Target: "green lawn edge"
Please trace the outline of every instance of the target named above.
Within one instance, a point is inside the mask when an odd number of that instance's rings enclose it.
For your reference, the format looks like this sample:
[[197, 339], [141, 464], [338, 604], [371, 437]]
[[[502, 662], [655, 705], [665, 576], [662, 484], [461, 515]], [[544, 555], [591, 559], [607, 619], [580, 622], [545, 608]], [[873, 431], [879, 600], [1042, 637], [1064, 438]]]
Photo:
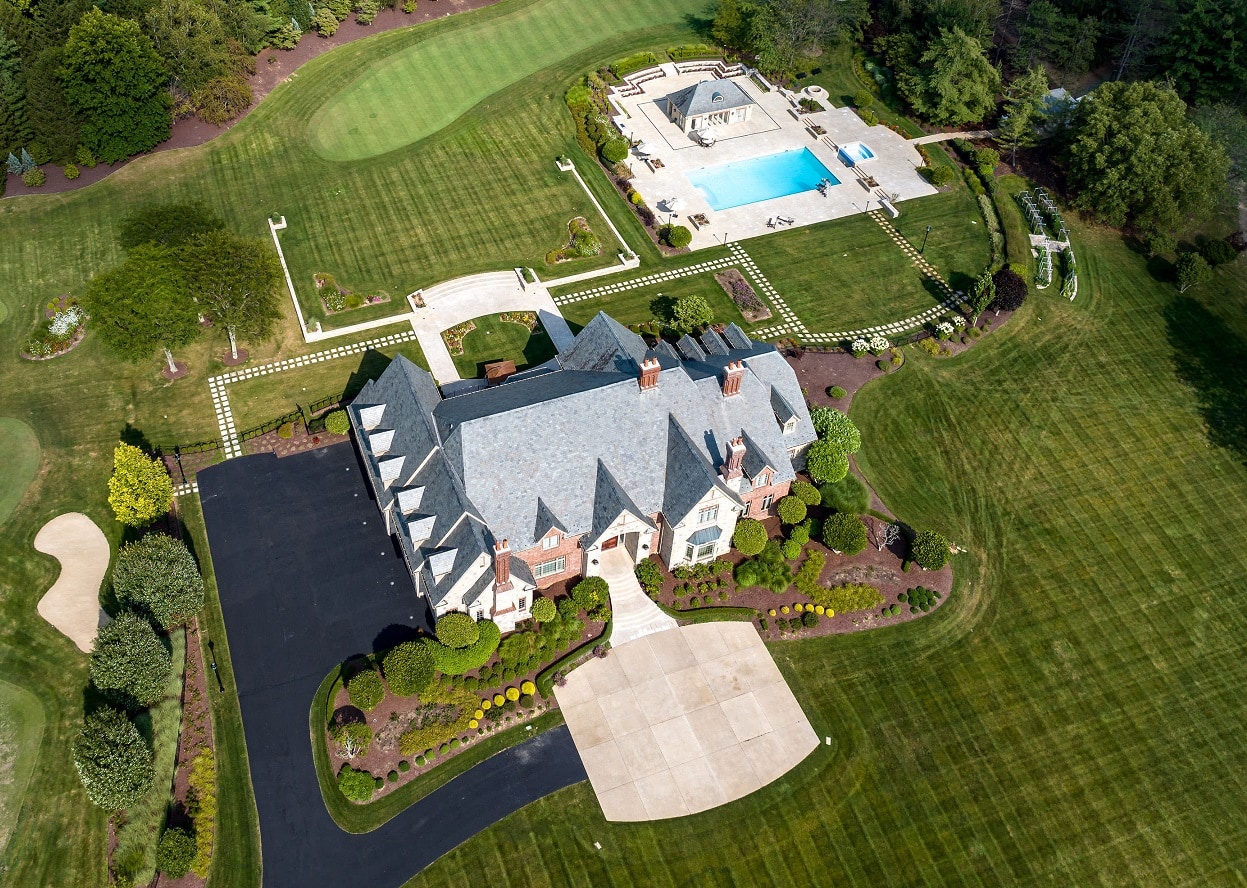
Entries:
[[9, 775], [7, 784], [0, 784], [0, 815], [4, 818], [0, 825], [0, 861], [4, 860], [4, 854], [21, 814], [30, 780], [43, 752], [42, 741], [45, 730], [45, 715], [39, 698], [22, 687], [0, 679], [0, 718], [8, 718], [12, 724], [13, 744], [8, 750]]

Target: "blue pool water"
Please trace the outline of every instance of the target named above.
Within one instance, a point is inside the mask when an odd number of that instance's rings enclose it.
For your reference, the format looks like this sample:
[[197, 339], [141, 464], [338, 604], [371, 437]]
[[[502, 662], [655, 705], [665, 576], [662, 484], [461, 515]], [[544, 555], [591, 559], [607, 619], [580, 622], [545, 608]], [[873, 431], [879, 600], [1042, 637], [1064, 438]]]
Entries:
[[860, 142], [853, 142], [840, 147], [839, 152], [840, 158], [846, 165], [851, 167], [858, 163], [874, 158], [873, 152], [864, 144]]
[[718, 211], [817, 189], [822, 180], [827, 179], [833, 186], [841, 183], [806, 147], [689, 172], [685, 176], [704, 196], [713, 210]]

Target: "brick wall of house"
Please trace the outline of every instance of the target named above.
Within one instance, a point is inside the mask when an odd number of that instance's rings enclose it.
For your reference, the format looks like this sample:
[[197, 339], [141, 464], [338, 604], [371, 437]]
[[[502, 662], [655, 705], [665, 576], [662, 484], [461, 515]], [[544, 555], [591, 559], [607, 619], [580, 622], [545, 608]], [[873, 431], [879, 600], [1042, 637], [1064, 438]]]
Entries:
[[[788, 495], [792, 482], [786, 481], [781, 483], [755, 488], [741, 498], [750, 505], [748, 512], [744, 517], [755, 518], [761, 518], [774, 514], [774, 504], [784, 496]], [[768, 495], [772, 497], [771, 508], [764, 513], [761, 508], [762, 500]]]
[[563, 556], [567, 559], [564, 572], [537, 579], [537, 588], [543, 589], [559, 581], [580, 575], [583, 571], [583, 553], [579, 546], [580, 536], [564, 535], [557, 547], [550, 549], [543, 549], [540, 545], [512, 554], [512, 558], [519, 558], [529, 565], [530, 569], [541, 563]]

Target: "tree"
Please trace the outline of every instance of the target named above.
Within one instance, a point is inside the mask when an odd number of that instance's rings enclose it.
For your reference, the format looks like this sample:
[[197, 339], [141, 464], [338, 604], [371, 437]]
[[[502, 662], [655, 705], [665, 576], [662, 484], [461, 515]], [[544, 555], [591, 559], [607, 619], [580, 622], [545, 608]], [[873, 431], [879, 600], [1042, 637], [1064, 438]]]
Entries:
[[1093, 63], [1101, 30], [1100, 21], [1095, 17], [1062, 12], [1060, 8], [1047, 0], [1037, 0], [1029, 4], [1026, 17], [1018, 28], [1018, 42], [1013, 55], [1014, 64], [1019, 68], [1031, 67], [1043, 59], [1050, 62], [1058, 71], [1075, 78], [1085, 73]]
[[132, 611], [123, 611], [111, 622], [99, 630], [90, 659], [91, 682], [110, 699], [128, 709], [135, 709], [152, 704], [162, 696], [171, 672], [171, 657], [147, 620]]
[[29, 143], [33, 137], [33, 131], [26, 109], [26, 90], [25, 77], [17, 45], [0, 29], [0, 152], [11, 151]]
[[125, 216], [119, 227], [118, 242], [126, 251], [142, 245], [149, 245], [161, 247], [178, 247], [204, 235], [225, 230], [224, 222], [218, 217], [202, 202], [184, 203], [156, 203], [142, 205]]
[[1204, 282], [1211, 277], [1211, 268], [1203, 256], [1196, 252], [1183, 252], [1177, 257], [1176, 266], [1177, 283], [1179, 291], [1183, 293], [1192, 287]]
[[1193, 115], [1194, 122], [1226, 151], [1229, 161], [1229, 178], [1233, 186], [1242, 194], [1247, 183], [1247, 113], [1228, 102], [1197, 108]]
[[571, 591], [571, 597], [579, 609], [591, 614], [599, 611], [603, 608], [609, 606], [609, 588], [606, 580], [599, 576], [585, 578], [576, 584]]
[[860, 38], [863, 26], [870, 20], [866, 0], [761, 0], [751, 10], [746, 48], [757, 56], [761, 68], [779, 76], [789, 76], [795, 71], [798, 57], [815, 54], [825, 44]]
[[108, 482], [109, 494], [108, 499], [118, 521], [129, 527], [144, 527], [168, 512], [172, 503], [173, 494], [172, 481], [165, 467], [159, 460], [149, 457], [137, 447], [120, 442], [114, 452], [114, 470]]
[[360, 756], [367, 755], [374, 734], [366, 722], [349, 722], [333, 726], [330, 731], [331, 739], [335, 742], [340, 756], [348, 760]]
[[860, 429], [842, 412], [833, 408], [817, 407], [810, 411], [812, 423], [820, 439], [831, 443], [845, 453], [855, 453], [860, 449], [861, 443]]
[[805, 481], [797, 480], [792, 483], [790, 489], [790, 493], [798, 498], [807, 506], [816, 506], [822, 504], [822, 496], [817, 487]]
[[165, 631], [184, 623], [203, 607], [204, 583], [194, 559], [184, 543], [162, 533], [150, 533], [136, 541], [125, 545], [119, 551], [112, 575], [113, 586], [120, 603], [147, 612]]
[[26, 108], [35, 137], [58, 161], [70, 160], [81, 141], [81, 119], [69, 103], [60, 75], [65, 49], [59, 44], [40, 50], [26, 67]]
[[934, 123], [957, 125], [984, 119], [995, 108], [995, 95], [1001, 84], [1000, 72], [989, 62], [979, 41], [958, 28], [942, 32], [921, 57], [915, 71], [898, 75], [898, 84], [902, 93], [916, 111]]
[[105, 706], [87, 716], [83, 727], [74, 741], [72, 750], [75, 767], [90, 800], [103, 810], [114, 811], [128, 807], [141, 798], [150, 788], [154, 779], [154, 770], [151, 751], [135, 726], [121, 711]]
[[763, 549], [767, 541], [767, 535], [765, 527], [761, 522], [754, 519], [742, 518], [737, 521], [733, 536], [733, 544], [737, 550], [747, 557], [757, 556]]
[[548, 623], [554, 620], [557, 616], [557, 610], [555, 604], [551, 599], [539, 596], [533, 602], [531, 610], [531, 614], [534, 620], [539, 623]]
[[739, 50], [748, 50], [752, 19], [757, 7], [749, 0], [720, 0], [712, 26], [712, 35], [715, 41], [725, 46]]
[[1045, 100], [1048, 92], [1048, 80], [1046, 72], [1041, 68], [1033, 68], [1015, 78], [1011, 83], [1005, 99], [1003, 113], [998, 128], [998, 141], [1010, 150], [1010, 164], [1016, 163], [1016, 152], [1019, 147], [1031, 147], [1038, 142], [1037, 130], [1044, 117]]
[[157, 848], [156, 861], [158, 869], [172, 879], [180, 878], [188, 873], [196, 853], [196, 841], [190, 834], [181, 828], [167, 828], [161, 836]]
[[866, 527], [859, 517], [849, 513], [837, 512], [827, 518], [823, 525], [823, 541], [829, 548], [844, 555], [851, 556], [858, 554], [865, 549], [867, 542]]
[[630, 147], [628, 141], [622, 138], [615, 138], [606, 142], [603, 146], [601, 150], [603, 158], [610, 163], [617, 163], [621, 162], [628, 157]]
[[776, 505], [776, 513], [784, 524], [793, 525], [798, 524], [806, 518], [807, 506], [798, 496], [790, 495], [780, 499]]
[[848, 473], [849, 463], [847, 454], [842, 448], [830, 441], [820, 440], [812, 444], [807, 453], [806, 470], [812, 479], [820, 484], [838, 482]]
[[400, 643], [386, 654], [383, 661], [383, 667], [385, 678], [391, 692], [399, 696], [411, 696], [425, 691], [432, 685], [435, 668], [432, 655], [426, 645], [416, 641]]
[[365, 669], [352, 677], [347, 684], [348, 697], [353, 705], [367, 712], [372, 710], [384, 699], [385, 689], [380, 677], [373, 669]]
[[171, 125], [170, 100], [164, 88], [167, 76], [164, 66], [151, 41], [134, 21], [105, 13], [92, 7], [70, 31], [65, 47], [61, 75], [67, 100], [75, 112], [82, 117], [82, 140], [100, 159], [112, 163], [152, 148], [169, 137]]
[[183, 252], [187, 281], [214, 322], [224, 327], [228, 336], [233, 360], [238, 360], [237, 333], [255, 340], [267, 339], [281, 315], [278, 307], [277, 288], [282, 278], [282, 271], [275, 253], [261, 240], [238, 237], [226, 231], [218, 230], [199, 235]]
[[687, 246], [691, 243], [692, 233], [687, 227], [680, 225], [667, 225], [662, 230], [662, 235], [667, 244], [673, 248], [680, 249]]
[[1177, 20], [1164, 47], [1160, 51], [1165, 75], [1173, 81], [1178, 92], [1191, 102], [1206, 103], [1240, 99], [1247, 88], [1247, 3], [1221, 0], [1190, 0]]
[[996, 298], [996, 288], [994, 278], [990, 272], [985, 271], [978, 276], [971, 287], [968, 301], [971, 309], [972, 319], [971, 324], [977, 323], [980, 316], [992, 303]]
[[713, 321], [713, 312], [705, 298], [698, 295], [686, 295], [676, 300], [672, 312], [673, 324], [679, 330], [689, 332], [708, 326]]
[[146, 30], [154, 48], [168, 70], [171, 88], [182, 93], [188, 93], [201, 87], [224, 71], [228, 61], [227, 40], [224, 28], [215, 13], [207, 6], [192, 0], [160, 0], [145, 15]]
[[948, 540], [937, 532], [930, 530], [924, 530], [917, 534], [911, 546], [911, 559], [924, 570], [939, 570], [947, 563], [950, 546]]
[[893, 522], [886, 525], [879, 531], [876, 542], [878, 551], [880, 551], [896, 543], [900, 538], [901, 534], [899, 525]]
[[465, 648], [470, 646], [478, 640], [480, 634], [478, 624], [468, 614], [460, 612], [450, 612], [438, 618], [435, 630], [438, 641], [451, 648]]
[[134, 247], [123, 264], [91, 279], [83, 298], [83, 302], [103, 340], [123, 357], [136, 362], [149, 358], [158, 350], [163, 350], [170, 372], [177, 373], [172, 350], [188, 343], [199, 334], [198, 312], [186, 289], [186, 282], [174, 254], [165, 248], [150, 246]]
[[1139, 232], [1176, 230], [1186, 218], [1210, 211], [1225, 184], [1228, 162], [1225, 151], [1195, 124], [1186, 119], [1186, 106], [1171, 87], [1148, 82], [1129, 83], [1107, 82], [1080, 101], [1073, 115], [1072, 136], [1066, 152], [1068, 183], [1077, 194], [1075, 204], [1113, 226], [1130, 226]]
[[1017, 311], [1024, 303], [1028, 294], [1028, 288], [1025, 280], [1013, 269], [1006, 267], [996, 272], [993, 276], [993, 282], [996, 295], [988, 307], [995, 311]]

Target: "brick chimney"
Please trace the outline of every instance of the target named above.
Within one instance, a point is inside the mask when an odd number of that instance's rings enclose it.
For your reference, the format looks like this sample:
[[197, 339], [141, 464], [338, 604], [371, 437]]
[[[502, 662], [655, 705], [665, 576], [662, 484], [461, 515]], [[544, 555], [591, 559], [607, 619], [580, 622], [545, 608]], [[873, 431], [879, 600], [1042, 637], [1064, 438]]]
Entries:
[[746, 450], [742, 437], [737, 437], [728, 443], [726, 461], [720, 470], [725, 480], [734, 480], [742, 477], [742, 465]]
[[740, 361], [729, 362], [725, 369], [722, 384], [722, 393], [725, 398], [734, 396], [739, 393], [740, 386], [744, 373], [744, 364]]
[[504, 539], [501, 543], [495, 542], [494, 547], [494, 570], [495, 574], [494, 591], [499, 592], [509, 591], [512, 587], [510, 576], [510, 563], [511, 553], [508, 540]]
[[652, 357], [644, 359], [641, 365], [641, 373], [639, 382], [640, 390], [645, 391], [657, 388], [658, 384], [658, 379], [661, 368], [660, 363], [657, 358]]

